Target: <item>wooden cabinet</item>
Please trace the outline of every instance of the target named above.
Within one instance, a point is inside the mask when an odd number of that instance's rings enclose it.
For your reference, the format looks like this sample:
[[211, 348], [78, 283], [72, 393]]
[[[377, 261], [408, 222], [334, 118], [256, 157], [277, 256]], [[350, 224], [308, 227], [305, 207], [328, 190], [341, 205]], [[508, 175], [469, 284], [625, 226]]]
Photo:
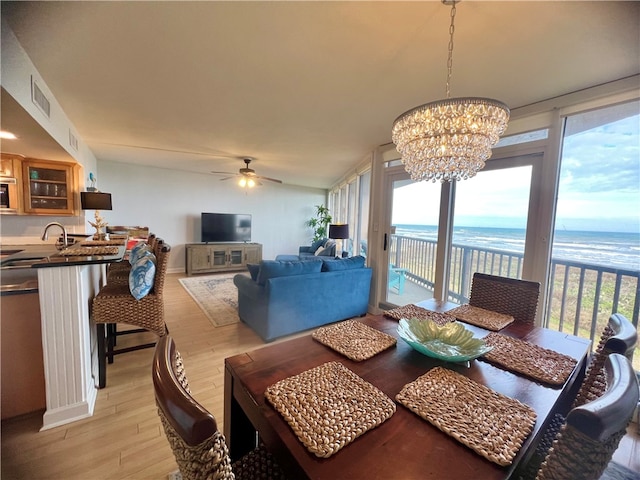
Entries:
[[1, 418], [5, 419], [46, 408], [44, 367], [41, 331], [40, 303], [38, 293], [4, 295], [0, 303], [2, 320], [0, 327], [1, 351]]
[[26, 159], [22, 163], [22, 180], [24, 199], [24, 212], [28, 214], [43, 215], [75, 215], [75, 209], [74, 196], [75, 188], [74, 163]]
[[24, 157], [20, 155], [2, 153], [0, 156], [0, 182], [1, 186], [0, 193], [2, 197], [0, 204], [0, 214], [16, 214], [22, 210], [21, 205], [21, 200], [18, 187], [20, 176], [20, 163]]
[[258, 263], [262, 258], [262, 245], [255, 243], [199, 243], [199, 244], [186, 244], [186, 271], [188, 275], [220, 271], [245, 270], [247, 263]]

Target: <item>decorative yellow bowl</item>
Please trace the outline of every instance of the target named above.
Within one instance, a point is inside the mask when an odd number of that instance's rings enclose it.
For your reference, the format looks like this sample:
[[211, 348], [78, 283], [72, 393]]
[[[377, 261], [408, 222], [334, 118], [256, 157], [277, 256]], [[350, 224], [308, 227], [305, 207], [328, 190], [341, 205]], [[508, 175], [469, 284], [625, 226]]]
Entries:
[[421, 353], [430, 357], [451, 362], [464, 362], [477, 358], [490, 351], [493, 347], [487, 346], [482, 339], [473, 338], [473, 333], [458, 322], [452, 322], [440, 327], [434, 322], [428, 319], [423, 320], [415, 318], [411, 319], [400, 319], [397, 331], [401, 338], [414, 349]]

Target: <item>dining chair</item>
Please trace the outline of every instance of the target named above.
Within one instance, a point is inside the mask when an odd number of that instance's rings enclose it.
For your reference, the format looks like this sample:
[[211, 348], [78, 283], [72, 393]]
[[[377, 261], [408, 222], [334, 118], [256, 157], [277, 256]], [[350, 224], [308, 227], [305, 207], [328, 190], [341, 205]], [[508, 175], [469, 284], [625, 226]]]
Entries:
[[[155, 274], [151, 289], [144, 297], [137, 299], [132, 295], [129, 283], [108, 283], [103, 286], [92, 302], [92, 319], [96, 325], [97, 337], [97, 346], [99, 377], [98, 382], [99, 388], [104, 388], [106, 384], [106, 363], [113, 363], [114, 356], [120, 354], [142, 349], [155, 347], [156, 342], [145, 343], [115, 350], [116, 336], [145, 332], [152, 332], [161, 337], [167, 333], [167, 329], [164, 319], [164, 285], [171, 246], [157, 238]], [[122, 323], [140, 328], [116, 331], [116, 325]]]
[[572, 407], [576, 407], [601, 396], [606, 386], [606, 379], [604, 370], [604, 366], [606, 359], [610, 354], [615, 353], [623, 355], [631, 361], [633, 356], [638, 337], [637, 331], [634, 325], [624, 316], [618, 313], [615, 313], [610, 316], [609, 320], [602, 333], [597, 347], [590, 360], [584, 379], [573, 403]]
[[185, 480], [230, 479], [235, 478], [239, 480], [286, 479], [269, 452], [260, 444], [253, 451], [232, 464], [224, 435], [219, 430], [214, 416], [192, 396], [181, 355], [177, 349], [173, 337], [166, 335], [157, 342], [152, 365], [152, 375], [158, 414], [179, 468], [181, 478]]
[[548, 453], [559, 431], [566, 420], [567, 411], [601, 397], [607, 388], [605, 365], [607, 358], [614, 353], [622, 355], [631, 360], [637, 341], [637, 331], [631, 322], [619, 313], [615, 313], [610, 316], [607, 324], [603, 330], [597, 347], [589, 361], [584, 378], [580, 384], [578, 392], [572, 401], [566, 402], [566, 406], [560, 406], [558, 411], [547, 426], [536, 449], [528, 462], [523, 478], [533, 478], [538, 470], [540, 465]]
[[500, 313], [513, 316], [515, 321], [529, 324], [533, 324], [535, 320], [540, 289], [539, 282], [530, 281], [491, 275], [477, 272], [473, 274], [469, 305]]
[[604, 366], [606, 374], [606, 389], [600, 397], [574, 408], [570, 411], [535, 479], [542, 480], [571, 480], [575, 479], [594, 480], [601, 478], [621, 440], [636, 408], [640, 396], [637, 378], [631, 362], [622, 355], [615, 353], [608, 356]]

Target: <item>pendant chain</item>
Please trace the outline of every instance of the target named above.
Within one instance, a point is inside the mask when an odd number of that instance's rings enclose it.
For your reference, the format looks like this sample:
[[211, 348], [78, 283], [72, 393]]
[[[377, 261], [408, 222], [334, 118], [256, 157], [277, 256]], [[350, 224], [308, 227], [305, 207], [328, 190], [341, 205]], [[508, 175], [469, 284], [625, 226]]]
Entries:
[[449, 99], [450, 97], [450, 85], [452, 73], [453, 57], [453, 49], [454, 43], [453, 43], [455, 27], [454, 22], [456, 11], [455, 1], [453, 2], [451, 12], [451, 21], [450, 25], [449, 30], [450, 37], [448, 47], [447, 73], [446, 90], [446, 98]]

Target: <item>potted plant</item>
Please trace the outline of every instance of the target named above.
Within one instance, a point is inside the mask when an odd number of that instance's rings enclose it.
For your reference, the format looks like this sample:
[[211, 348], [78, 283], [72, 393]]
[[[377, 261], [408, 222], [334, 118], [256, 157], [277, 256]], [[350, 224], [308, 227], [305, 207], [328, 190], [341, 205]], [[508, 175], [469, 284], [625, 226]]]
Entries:
[[328, 233], [328, 225], [332, 222], [332, 217], [329, 212], [328, 208], [322, 205], [316, 205], [315, 208], [316, 209], [315, 216], [308, 220], [305, 225], [313, 229], [314, 237], [313, 235], [312, 241], [316, 241], [327, 237]]

